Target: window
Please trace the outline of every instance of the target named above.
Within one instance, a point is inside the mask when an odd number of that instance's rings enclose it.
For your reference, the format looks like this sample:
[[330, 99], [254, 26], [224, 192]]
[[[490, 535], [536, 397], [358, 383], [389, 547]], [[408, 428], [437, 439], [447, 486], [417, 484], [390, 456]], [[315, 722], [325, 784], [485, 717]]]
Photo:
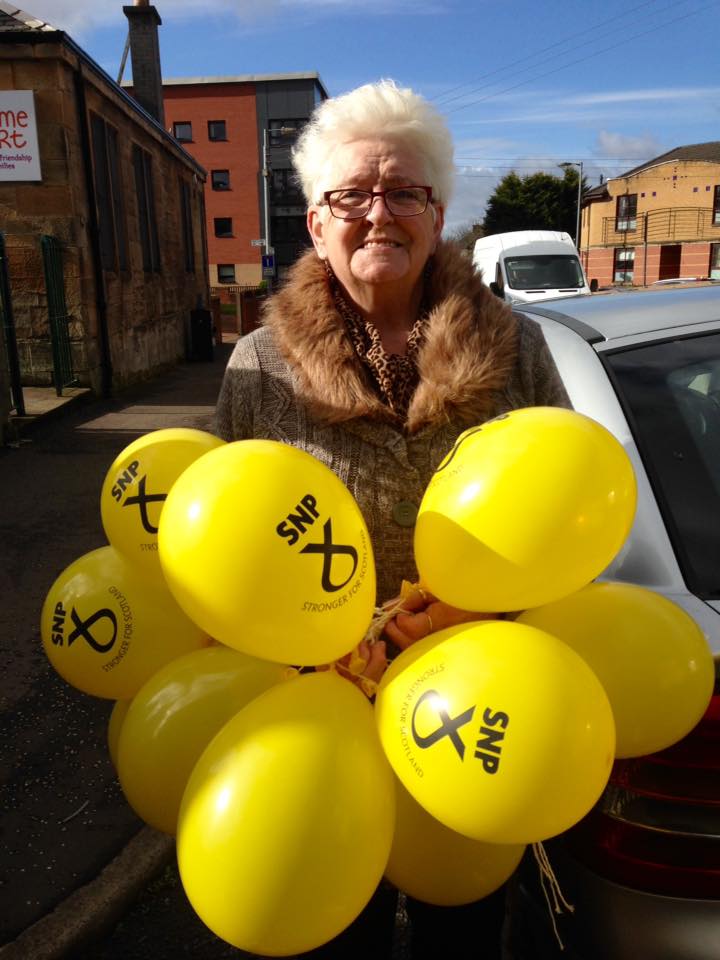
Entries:
[[529, 290], [527, 289], [544, 290], [578, 288], [584, 286], [584, 280], [577, 256], [537, 255], [529, 256], [509, 256], [505, 258], [505, 265], [509, 286], [514, 289]]
[[137, 145], [133, 146], [132, 157], [138, 209], [138, 220], [144, 271], [149, 272], [160, 272], [160, 252], [158, 236], [152, 173], [152, 156]]
[[271, 236], [274, 243], [290, 243], [306, 245], [310, 243], [310, 239], [307, 228], [306, 217], [275, 217], [271, 218]]
[[306, 122], [304, 119], [276, 119], [269, 121], [269, 142], [270, 146], [288, 146], [292, 144]]
[[637, 207], [637, 194], [628, 194], [617, 197], [616, 206], [616, 231], [631, 231], [636, 229]]
[[714, 243], [710, 245], [710, 253], [709, 276], [712, 279], [716, 279], [720, 280], [720, 243]]
[[655, 491], [687, 585], [693, 593], [708, 600], [720, 597], [720, 568], [717, 545], [720, 534], [720, 410], [715, 399], [720, 383], [720, 334], [711, 333], [695, 337], [681, 338], [604, 355], [613, 372], [622, 405], [630, 410], [638, 447], [652, 486]]
[[194, 244], [192, 216], [192, 196], [190, 183], [180, 177], [180, 204], [182, 228], [182, 234], [184, 261], [184, 265], [186, 272], [195, 272]]
[[211, 170], [211, 182], [213, 190], [230, 190], [230, 179], [229, 170]]
[[118, 160], [118, 134], [116, 129], [108, 124], [97, 114], [91, 113], [90, 121], [93, 157], [93, 172], [96, 197], [101, 261], [104, 269], [114, 271], [127, 269], [127, 231]]
[[720, 185], [716, 185], [714, 188], [713, 217], [713, 225], [720, 225]]
[[228, 217], [224, 217], [222, 218], [214, 218], [214, 233], [216, 237], [225, 238], [232, 237], [233, 235], [232, 218]]
[[616, 248], [614, 252], [613, 279], [614, 283], [632, 283], [634, 275], [634, 260], [635, 252], [634, 248]]
[[235, 283], [235, 264], [217, 264], [218, 278], [218, 283]]
[[188, 121], [173, 122], [173, 136], [180, 142], [192, 142], [192, 123]]
[[223, 141], [227, 140], [226, 124], [226, 120], [212, 120], [208, 122], [208, 138], [212, 141]]
[[305, 201], [294, 170], [277, 170], [273, 169], [270, 174], [270, 201], [278, 206], [305, 207]]

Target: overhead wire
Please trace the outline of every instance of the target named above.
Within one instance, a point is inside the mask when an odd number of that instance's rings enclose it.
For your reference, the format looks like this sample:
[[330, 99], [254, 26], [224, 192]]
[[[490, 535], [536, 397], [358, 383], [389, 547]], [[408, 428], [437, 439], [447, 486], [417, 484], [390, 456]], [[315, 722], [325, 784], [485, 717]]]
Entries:
[[[532, 60], [580, 37], [587, 37], [590, 32], [604, 26], [607, 20], [587, 26], [582, 30], [567, 36], [562, 39], [535, 52], [505, 64], [480, 76], [456, 85], [434, 96], [428, 98], [439, 106], [443, 106], [463, 96], [467, 96], [481, 89], [489, 84], [482, 84], [478, 87], [455, 96], [449, 96], [462, 88], [506, 71], [527, 61]], [[647, 6], [655, 4], [658, 0], [644, 0], [644, 2], [630, 8], [623, 13], [625, 22], [628, 16]], [[677, 6], [676, 2], [667, 4], [662, 10]], [[607, 33], [616, 33], [618, 29], [614, 28]], [[680, 0], [680, 2], [690, 2], [690, 0]], [[526, 69], [533, 69], [533, 67], [527, 67]]]
[[512, 91], [533, 82], [584, 62], [632, 41], [695, 15], [707, 9], [718, 6], [716, 2], [711, 2], [703, 5], [691, 11], [635, 34], [627, 35], [617, 42], [587, 55], [565, 63], [553, 69], [521, 81], [510, 86], [463, 104], [450, 110], [443, 111], [447, 114], [451, 114]]

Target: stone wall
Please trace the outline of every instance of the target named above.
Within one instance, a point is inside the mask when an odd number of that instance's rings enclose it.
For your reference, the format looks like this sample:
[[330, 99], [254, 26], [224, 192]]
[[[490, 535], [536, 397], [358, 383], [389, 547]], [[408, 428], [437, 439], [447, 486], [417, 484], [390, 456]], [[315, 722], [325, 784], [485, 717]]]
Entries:
[[[203, 222], [204, 171], [155, 124], [136, 108], [128, 96], [63, 42], [44, 42], [0, 44], [0, 88], [34, 90], [43, 181], [35, 183], [0, 182], [0, 221], [8, 252], [18, 347], [24, 385], [40, 385], [52, 383], [52, 358], [47, 298], [40, 243], [44, 234], [61, 241], [65, 292], [74, 369], [80, 383], [100, 393], [103, 382], [102, 324], [106, 326], [114, 390], [185, 359], [189, 352], [190, 310], [210, 306]], [[81, 75], [88, 121], [95, 113], [117, 137], [118, 183], [126, 250], [125, 263], [105, 264], [98, 288], [88, 173], [97, 161], [83, 136], [77, 78]], [[140, 233], [141, 208], [132, 161], [134, 144], [140, 146], [148, 157], [154, 191], [154, 212], [159, 244], [158, 270], [144, 270]], [[180, 181], [185, 182], [191, 210], [194, 270], [186, 270]]]

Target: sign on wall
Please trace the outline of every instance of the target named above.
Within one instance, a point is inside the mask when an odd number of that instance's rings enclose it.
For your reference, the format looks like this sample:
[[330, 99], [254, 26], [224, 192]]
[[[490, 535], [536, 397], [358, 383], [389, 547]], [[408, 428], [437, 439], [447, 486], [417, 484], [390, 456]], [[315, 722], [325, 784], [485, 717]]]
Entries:
[[0, 90], [0, 181], [41, 181], [40, 157], [37, 134], [36, 116], [33, 91], [22, 90]]

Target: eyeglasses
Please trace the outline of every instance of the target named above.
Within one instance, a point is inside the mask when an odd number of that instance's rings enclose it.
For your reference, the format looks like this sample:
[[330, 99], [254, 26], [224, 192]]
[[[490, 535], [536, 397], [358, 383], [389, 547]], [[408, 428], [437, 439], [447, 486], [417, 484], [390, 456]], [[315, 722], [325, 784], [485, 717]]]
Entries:
[[342, 220], [350, 220], [365, 217], [371, 209], [376, 197], [382, 197], [387, 208], [394, 217], [412, 217], [424, 213], [432, 199], [432, 188], [427, 186], [416, 186], [412, 185], [377, 191], [368, 191], [356, 189], [342, 189], [327, 191], [323, 194], [324, 203], [328, 205], [333, 216]]

